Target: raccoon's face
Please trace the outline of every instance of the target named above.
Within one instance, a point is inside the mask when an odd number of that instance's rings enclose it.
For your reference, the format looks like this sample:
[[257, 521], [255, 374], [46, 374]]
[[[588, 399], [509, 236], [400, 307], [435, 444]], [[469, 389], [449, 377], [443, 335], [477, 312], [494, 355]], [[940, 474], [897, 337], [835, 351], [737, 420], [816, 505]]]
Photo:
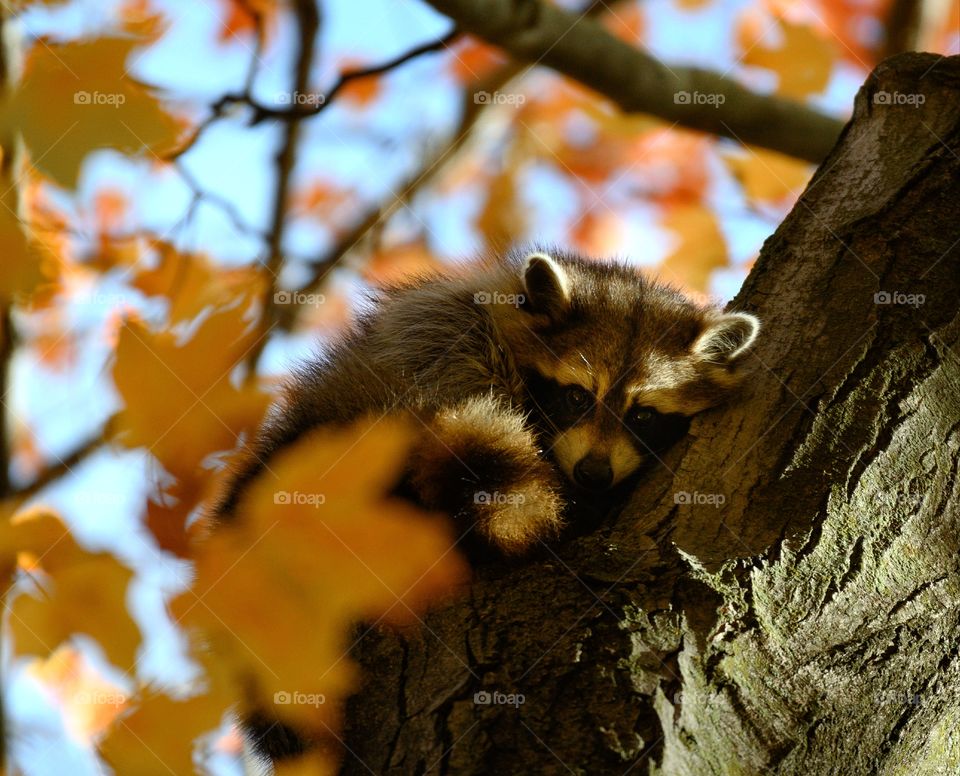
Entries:
[[535, 253], [525, 259], [520, 270], [526, 301], [520, 312], [525, 333], [515, 332], [517, 362], [524, 372], [531, 414], [541, 432], [544, 445], [570, 481], [587, 490], [603, 491], [618, 483], [685, 434], [690, 416], [720, 402], [735, 389], [741, 378], [739, 366], [755, 340], [760, 324], [755, 317], [742, 313], [726, 313], [698, 307], [670, 288], [649, 282], [629, 267]]

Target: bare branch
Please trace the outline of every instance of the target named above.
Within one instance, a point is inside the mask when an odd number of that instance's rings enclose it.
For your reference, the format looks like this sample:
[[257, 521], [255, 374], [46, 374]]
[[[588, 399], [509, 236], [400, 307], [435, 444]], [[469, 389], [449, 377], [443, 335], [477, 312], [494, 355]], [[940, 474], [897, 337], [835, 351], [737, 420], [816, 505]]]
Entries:
[[[616, 102], [624, 111], [648, 113], [684, 127], [742, 141], [812, 162], [821, 162], [838, 137], [844, 123], [798, 103], [775, 96], [758, 95], [732, 80], [700, 68], [668, 67], [649, 54], [622, 41], [585, 14], [576, 14], [539, 0], [427, 0], [432, 6], [452, 19], [459, 29], [478, 35], [522, 61], [543, 64], [590, 87]], [[711, 96], [709, 103], [695, 100], [697, 94]]]
[[455, 29], [439, 39], [423, 44], [379, 65], [350, 71], [341, 74], [337, 81], [329, 91], [323, 95], [323, 100], [312, 104], [287, 108], [276, 108], [259, 103], [245, 95], [225, 96], [223, 100], [229, 102], [245, 102], [254, 108], [255, 114], [253, 121], [255, 123], [268, 118], [286, 120], [309, 118], [318, 114], [328, 107], [339, 92], [351, 82], [383, 74], [425, 54], [448, 48], [461, 34]]
[[34, 480], [27, 485], [12, 492], [12, 495], [21, 500], [31, 497], [52, 483], [72, 473], [77, 466], [106, 445], [106, 440], [116, 419], [110, 418], [102, 430], [79, 443], [74, 450], [62, 457], [57, 457], [57, 460], [39, 473]]
[[[265, 266], [269, 281], [263, 300], [262, 321], [261, 325], [264, 336], [260, 337], [248, 355], [247, 362], [249, 368], [248, 379], [255, 379], [257, 364], [268, 339], [267, 334], [275, 323], [276, 309], [273, 299], [276, 286], [276, 278], [280, 271], [283, 259], [283, 238], [290, 184], [303, 117], [291, 117], [285, 124], [281, 144], [276, 157], [277, 179], [276, 179], [272, 219], [269, 235]], [[295, 7], [299, 31], [299, 39], [293, 90], [294, 94], [307, 94], [316, 39], [320, 23], [319, 11], [315, 0], [296, 0]]]

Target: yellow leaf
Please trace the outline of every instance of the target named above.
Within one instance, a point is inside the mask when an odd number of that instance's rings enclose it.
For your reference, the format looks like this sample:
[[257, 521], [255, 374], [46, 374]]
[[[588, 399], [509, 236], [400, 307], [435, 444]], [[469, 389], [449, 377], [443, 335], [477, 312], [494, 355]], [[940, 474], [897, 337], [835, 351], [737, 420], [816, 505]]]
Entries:
[[161, 693], [153, 692], [143, 699], [130, 714], [117, 720], [99, 748], [104, 758], [117, 774], [136, 774], [140, 776], [163, 776], [192, 774], [196, 772], [193, 760], [194, 739], [214, 730], [219, 726], [233, 698], [215, 692], [208, 692], [186, 699], [175, 699]]
[[712, 271], [727, 266], [729, 260], [725, 240], [713, 211], [702, 204], [681, 204], [668, 209], [662, 223], [664, 227], [675, 233], [679, 243], [660, 268], [667, 279], [702, 293], [707, 292]]
[[775, 152], [747, 146], [748, 154], [728, 154], [723, 157], [731, 171], [740, 182], [749, 201], [754, 204], [786, 204], [796, 199], [811, 177], [814, 166]]
[[187, 342], [181, 344], [171, 332], [151, 332], [140, 322], [128, 321], [120, 332], [113, 374], [115, 383], [126, 405], [118, 421], [119, 440], [130, 447], [145, 446], [175, 477], [194, 477], [202, 461], [212, 453], [234, 448], [241, 433], [256, 427], [267, 405], [268, 396], [257, 388], [236, 387], [231, 380], [232, 370], [244, 357], [258, 336], [243, 319], [244, 311], [240, 306], [213, 313]]
[[779, 31], [783, 38], [783, 44], [775, 47], [763, 42], [763, 34], [754, 24], [741, 24], [739, 38], [745, 52], [741, 61], [745, 64], [769, 69], [779, 76], [778, 92], [798, 99], [823, 92], [829, 80], [835, 57], [835, 51], [828, 41], [819, 36], [809, 26], [778, 20]]
[[357, 685], [357, 671], [349, 656], [349, 626], [360, 620], [404, 622], [465, 577], [465, 565], [453, 551], [451, 534], [441, 521], [399, 501], [385, 498], [403, 469], [413, 432], [398, 420], [365, 421], [347, 430], [318, 429], [270, 459], [268, 471], [254, 481], [237, 507], [235, 520], [216, 528], [196, 553], [196, 584], [174, 602], [175, 616], [208, 643], [218, 665], [227, 666], [247, 694], [246, 701], [322, 738], [339, 728], [343, 700]]
[[163, 295], [170, 300], [170, 323], [176, 323], [192, 319], [210, 306], [232, 305], [239, 301], [244, 308], [252, 301], [261, 297], [266, 285], [264, 277], [258, 267], [223, 268], [215, 266], [205, 256], [181, 253], [168, 243], [156, 242], [152, 245], [159, 253], [159, 261], [156, 267], [139, 272], [131, 284], [149, 296]]
[[42, 599], [29, 594], [19, 595], [12, 604], [11, 629], [17, 653], [46, 656], [75, 633], [87, 634], [97, 640], [112, 663], [124, 670], [134, 667], [136, 650], [140, 643], [140, 635], [126, 607], [126, 591], [133, 573], [110, 554], [89, 555], [85, 561], [52, 574], [49, 588], [45, 583]]
[[15, 297], [31, 293], [43, 279], [40, 255], [31, 244], [15, 213], [11, 211], [5, 201], [0, 207], [0, 251], [3, 257], [0, 267], [0, 304], [9, 302]]
[[500, 248], [509, 244], [524, 231], [525, 223], [522, 208], [518, 199], [515, 176], [516, 169], [507, 164], [504, 169], [493, 178], [488, 187], [486, 202], [477, 220], [477, 226], [483, 235], [488, 245], [494, 248]]
[[21, 131], [34, 165], [63, 186], [75, 188], [80, 167], [87, 154], [97, 149], [112, 148], [131, 154], [149, 151], [155, 154], [166, 153], [174, 147], [179, 131], [177, 121], [163, 109], [148, 87], [136, 81], [127, 70], [128, 57], [138, 41], [132, 38], [105, 38], [62, 44], [41, 42], [34, 45], [27, 57], [23, 79], [14, 92], [4, 113], [8, 124]]

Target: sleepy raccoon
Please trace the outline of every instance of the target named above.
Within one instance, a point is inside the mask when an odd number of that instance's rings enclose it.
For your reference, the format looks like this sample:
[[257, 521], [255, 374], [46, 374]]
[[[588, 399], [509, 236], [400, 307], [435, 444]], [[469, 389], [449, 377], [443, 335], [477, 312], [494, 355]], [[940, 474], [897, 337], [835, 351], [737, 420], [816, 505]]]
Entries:
[[[406, 412], [419, 419], [420, 434], [402, 488], [423, 505], [450, 513], [461, 526], [460, 538], [472, 533], [482, 549], [517, 556], [560, 534], [569, 502], [603, 497], [685, 432], [688, 417], [722, 401], [740, 383], [743, 360], [760, 328], [755, 316], [697, 307], [678, 292], [645, 279], [628, 265], [596, 262], [560, 252], [537, 252], [488, 261], [461, 275], [423, 277], [382, 291], [367, 314], [322, 357], [299, 367], [282, 400], [235, 471], [213, 517], [220, 520], [242, 519], [242, 495], [276, 452], [317, 426], [346, 423], [367, 415]], [[278, 759], [300, 754], [308, 745], [303, 737], [266, 709], [246, 713], [243, 723], [256, 754]]]
[[485, 544], [506, 555], [520, 555], [541, 541], [557, 536], [564, 523], [565, 500], [578, 494], [599, 494], [622, 482], [685, 431], [687, 417], [721, 402], [740, 382], [744, 357], [756, 338], [760, 323], [751, 315], [699, 307], [669, 287], [649, 281], [628, 265], [593, 261], [561, 252], [536, 252], [488, 261], [461, 275], [424, 277], [382, 291], [358, 324], [323, 357], [299, 367], [282, 403], [251, 446], [216, 510], [217, 519], [231, 519], [246, 485], [260, 473], [272, 454], [317, 425], [346, 423], [370, 413], [410, 412], [422, 421], [420, 439], [411, 456], [406, 486], [423, 505], [448, 512]]

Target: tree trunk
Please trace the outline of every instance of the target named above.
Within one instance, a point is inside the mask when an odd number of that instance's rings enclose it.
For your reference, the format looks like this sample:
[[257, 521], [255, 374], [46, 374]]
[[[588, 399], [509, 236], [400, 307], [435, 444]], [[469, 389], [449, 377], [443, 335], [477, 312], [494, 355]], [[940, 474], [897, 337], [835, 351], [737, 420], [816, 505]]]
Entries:
[[734, 306], [755, 312], [764, 322], [753, 377], [741, 403], [696, 418], [689, 434], [638, 487], [625, 510], [592, 533], [551, 549], [530, 564], [483, 567], [463, 599], [428, 614], [424, 626], [394, 633], [371, 630], [356, 649], [368, 680], [349, 706], [344, 772], [485, 774], [762, 773], [960, 773], [960, 593], [958, 516], [960, 441], [960, 58], [906, 53], [878, 66], [856, 98], [854, 117], [789, 217], [770, 238]]

